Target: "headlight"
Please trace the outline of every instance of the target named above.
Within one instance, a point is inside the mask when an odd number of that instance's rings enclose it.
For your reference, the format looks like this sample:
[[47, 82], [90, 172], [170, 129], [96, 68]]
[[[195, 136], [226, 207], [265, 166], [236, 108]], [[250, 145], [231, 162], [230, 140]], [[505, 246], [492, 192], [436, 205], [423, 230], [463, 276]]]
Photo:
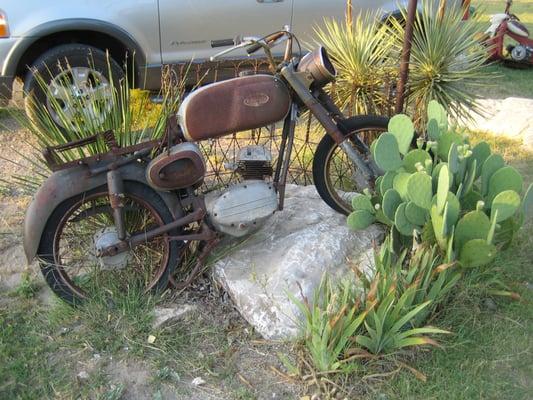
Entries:
[[297, 72], [308, 72], [313, 78], [315, 83], [318, 87], [322, 87], [336, 79], [337, 72], [329, 58], [326, 50], [324, 47], [320, 47], [309, 53], [302, 58], [297, 68]]
[[1, 9], [0, 12], [0, 38], [5, 38], [9, 37], [9, 28], [6, 14]]

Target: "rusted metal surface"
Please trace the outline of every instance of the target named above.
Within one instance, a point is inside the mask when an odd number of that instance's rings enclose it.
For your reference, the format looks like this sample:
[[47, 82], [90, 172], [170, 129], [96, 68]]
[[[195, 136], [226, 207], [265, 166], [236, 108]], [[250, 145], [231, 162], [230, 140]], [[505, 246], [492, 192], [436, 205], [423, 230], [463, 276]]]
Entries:
[[[77, 166], [72, 168], [58, 171], [54, 173], [44, 182], [35, 195], [27, 210], [24, 223], [24, 235], [23, 246], [26, 257], [29, 263], [35, 258], [44, 228], [53, 211], [64, 201], [77, 195], [107, 184], [106, 174], [92, 175], [88, 166]], [[145, 176], [145, 168], [137, 163], [132, 163], [120, 168], [120, 172], [124, 180], [134, 181], [148, 185]], [[169, 193], [161, 192], [159, 194], [175, 218], [180, 218], [182, 214], [182, 209], [176, 196]]]
[[96, 255], [99, 257], [111, 257], [147, 242], [158, 236], [163, 235], [171, 231], [188, 225], [194, 222], [200, 222], [204, 217], [206, 213], [204, 209], [200, 208], [189, 214], [170, 223], [158, 227], [146, 232], [140, 233], [133, 233], [133, 236], [127, 240], [123, 240], [100, 250], [100, 252]]
[[202, 154], [198, 147], [194, 144], [190, 143], [181, 143], [172, 147], [152, 160], [147, 167], [146, 174], [147, 180], [152, 187], [158, 190], [173, 190], [184, 189], [188, 187], [200, 185], [203, 181], [206, 171], [206, 169]]
[[191, 142], [213, 139], [226, 135], [230, 132], [236, 132], [259, 128], [283, 120], [287, 114], [290, 106], [291, 100], [287, 86], [280, 80], [270, 75], [259, 74], [250, 76], [241, 77], [209, 85], [197, 90], [187, 97], [180, 108], [179, 115], [179, 120], [186, 138]]
[[126, 237], [126, 231], [123, 208], [124, 208], [124, 185], [122, 177], [119, 171], [116, 170], [112, 170], [107, 173], [107, 181], [110, 205], [113, 211], [113, 215], [115, 226], [119, 240], [124, 240]]
[[418, 0], [409, 0], [405, 33], [404, 44], [401, 57], [400, 70], [400, 75], [397, 88], [397, 95], [395, 111], [397, 114], [402, 113], [404, 109], [409, 72], [409, 68], [411, 53], [414, 30], [414, 24], [417, 10]]

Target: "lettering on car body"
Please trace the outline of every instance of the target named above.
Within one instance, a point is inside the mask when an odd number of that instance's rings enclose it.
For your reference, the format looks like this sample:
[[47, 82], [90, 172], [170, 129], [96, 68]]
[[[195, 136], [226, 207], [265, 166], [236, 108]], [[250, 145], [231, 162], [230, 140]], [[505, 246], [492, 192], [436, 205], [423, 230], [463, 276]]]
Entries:
[[182, 46], [191, 45], [204, 44], [208, 42], [205, 40], [197, 40], [195, 41], [173, 41], [169, 44], [172, 46]]

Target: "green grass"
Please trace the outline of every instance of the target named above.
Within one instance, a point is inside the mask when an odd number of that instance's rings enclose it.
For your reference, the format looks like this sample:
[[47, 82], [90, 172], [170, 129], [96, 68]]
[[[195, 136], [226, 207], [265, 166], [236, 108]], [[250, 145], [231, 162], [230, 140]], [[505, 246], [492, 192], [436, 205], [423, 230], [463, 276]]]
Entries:
[[[505, 282], [522, 296], [521, 302], [491, 296], [480, 274], [476, 274], [465, 281], [452, 302], [441, 310], [441, 316], [433, 323], [455, 333], [444, 342], [444, 348], [420, 356], [413, 366], [427, 376], [427, 382], [418, 381], [408, 370], [377, 390], [389, 399], [529, 399], [533, 389], [533, 354], [531, 350], [531, 339], [533, 332], [533, 311], [531, 304], [533, 293], [531, 287], [526, 287], [525, 282], [533, 282], [533, 275], [531, 268], [533, 230], [531, 226], [522, 232], [519, 238], [510, 249], [502, 253], [491, 269], [490, 274]], [[494, 302], [497, 308], [494, 310], [487, 308], [487, 302]], [[368, 398], [384, 398], [371, 396]]]

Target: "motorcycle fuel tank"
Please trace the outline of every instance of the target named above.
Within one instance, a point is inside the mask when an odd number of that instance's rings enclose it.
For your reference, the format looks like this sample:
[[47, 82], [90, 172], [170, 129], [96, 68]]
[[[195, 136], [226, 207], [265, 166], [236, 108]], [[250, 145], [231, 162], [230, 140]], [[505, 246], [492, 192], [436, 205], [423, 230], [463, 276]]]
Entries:
[[198, 141], [211, 139], [233, 133], [259, 128], [283, 120], [288, 114], [291, 102], [290, 94], [285, 84], [274, 76], [262, 74], [236, 78], [207, 85], [191, 93], [183, 102], [178, 113], [178, 119], [185, 137], [189, 141]]

